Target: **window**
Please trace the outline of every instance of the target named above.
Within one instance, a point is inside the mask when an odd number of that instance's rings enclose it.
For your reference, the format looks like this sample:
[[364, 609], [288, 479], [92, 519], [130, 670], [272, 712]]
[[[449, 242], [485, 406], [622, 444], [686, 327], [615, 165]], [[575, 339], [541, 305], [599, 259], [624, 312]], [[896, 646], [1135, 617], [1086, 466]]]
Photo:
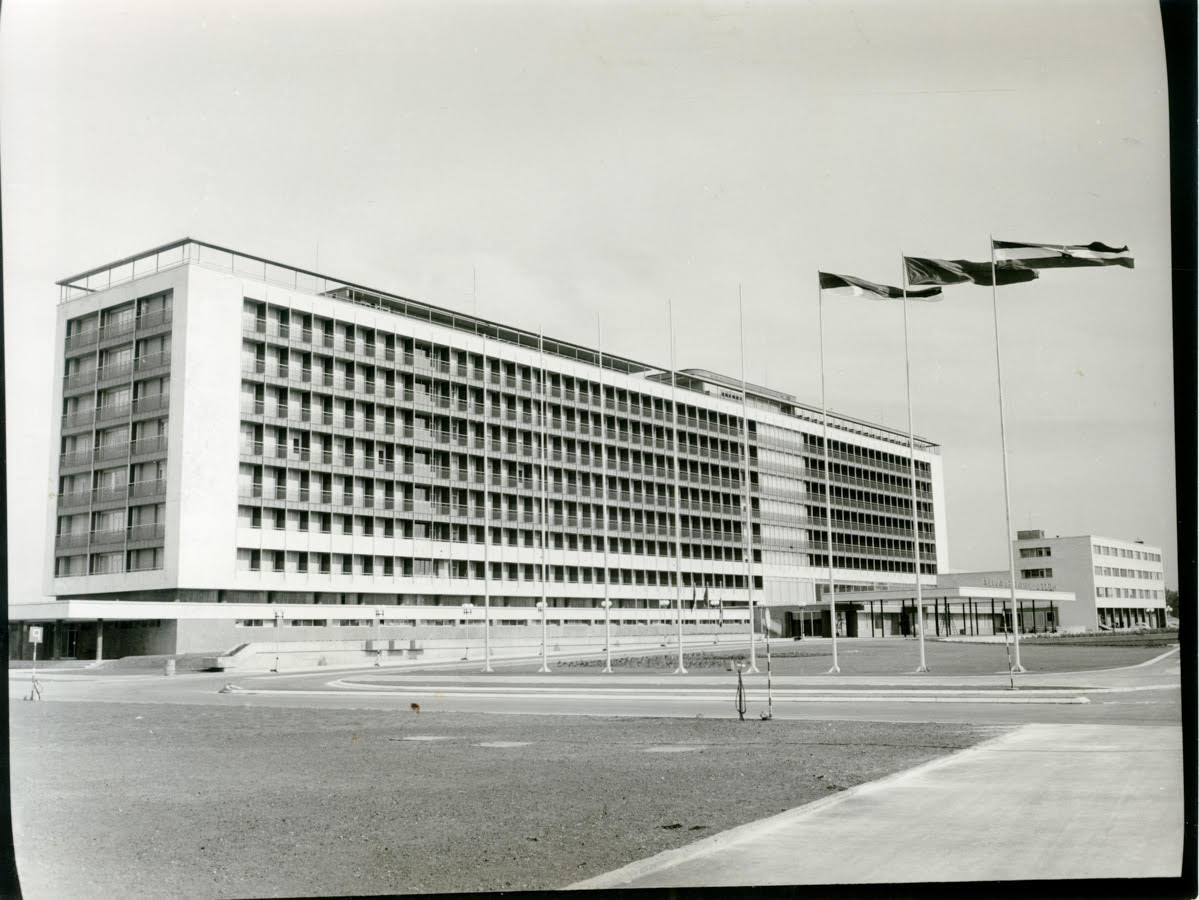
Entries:
[[1021, 577], [1030, 579], [1041, 578], [1049, 578], [1053, 577], [1053, 572], [1051, 568], [1040, 568], [1036, 569], [1021, 569]]

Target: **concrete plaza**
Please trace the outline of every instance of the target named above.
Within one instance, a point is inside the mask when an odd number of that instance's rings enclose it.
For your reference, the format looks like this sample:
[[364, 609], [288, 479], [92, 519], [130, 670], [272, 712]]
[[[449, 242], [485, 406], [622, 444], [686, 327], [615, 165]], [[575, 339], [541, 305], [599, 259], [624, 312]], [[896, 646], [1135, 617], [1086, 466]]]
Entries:
[[798, 884], [830, 884], [1047, 879], [1177, 877], [1180, 873], [1183, 839], [1182, 745], [1180, 728], [1165, 726], [1035, 724], [931, 763], [629, 865], [570, 887], [577, 889]]

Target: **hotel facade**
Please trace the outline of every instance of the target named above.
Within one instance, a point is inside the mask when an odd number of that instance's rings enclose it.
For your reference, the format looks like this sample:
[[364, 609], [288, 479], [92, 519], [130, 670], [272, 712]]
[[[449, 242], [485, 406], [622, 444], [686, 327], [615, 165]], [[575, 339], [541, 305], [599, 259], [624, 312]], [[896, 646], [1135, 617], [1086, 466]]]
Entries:
[[[626, 632], [674, 626], [680, 614], [689, 634], [748, 629], [747, 601], [778, 608], [793, 632], [803, 609], [818, 605], [832, 565], [838, 593], [837, 622], [822, 627], [858, 633], [852, 590], [915, 582], [908, 434], [841, 415], [828, 416], [831, 535], [826, 514], [824, 430], [821, 411], [786, 394], [695, 368], [677, 372], [397, 296], [186, 238], [61, 281], [56, 364], [60, 379], [53, 435], [53, 493], [48, 514], [46, 592], [56, 599], [20, 614], [23, 622], [50, 625], [58, 656], [209, 652], [261, 640], [366, 641], [378, 652], [454, 634], [476, 635], [485, 615], [493, 634], [527, 634], [545, 615], [558, 636], [604, 624], [606, 600], [612, 625]], [[935, 443], [915, 440], [916, 500], [923, 581], [932, 585], [947, 556], [942, 461]]]

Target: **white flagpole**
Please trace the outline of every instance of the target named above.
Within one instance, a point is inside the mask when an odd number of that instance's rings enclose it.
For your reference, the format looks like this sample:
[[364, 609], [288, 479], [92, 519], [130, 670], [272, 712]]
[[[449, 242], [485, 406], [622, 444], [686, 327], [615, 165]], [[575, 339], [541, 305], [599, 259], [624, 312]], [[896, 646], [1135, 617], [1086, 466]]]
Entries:
[[993, 312], [998, 391], [999, 395], [999, 416], [1001, 435], [1001, 447], [1004, 484], [1005, 516], [1005, 539], [1008, 545], [1012, 619], [1012, 634], [1014, 641], [1014, 663], [1011, 669], [1016, 672], [1026, 672], [1021, 663], [1019, 644], [1020, 625], [1015, 574], [1015, 549], [1012, 539], [1010, 487], [1007, 452], [1001, 363], [997, 303], [996, 264], [993, 235], [989, 235], [992, 278]]
[[[483, 467], [483, 512], [484, 604], [484, 673], [491, 673], [490, 616], [489, 521], [488, 481], [490, 477], [489, 465], [487, 411], [487, 399], [488, 361], [485, 336], [481, 336], [483, 344], [483, 400], [482, 421], [483, 443], [482, 447]], [[477, 315], [477, 272], [472, 268], [472, 293], [475, 314]]]
[[676, 600], [677, 606], [678, 666], [673, 674], [687, 674], [684, 664], [682, 637], [682, 591], [681, 568], [681, 480], [679, 470], [679, 418], [676, 397], [675, 347], [673, 323], [672, 304], [668, 299], [668, 319], [670, 343], [670, 359], [671, 397], [674, 431], [672, 444], [674, 449], [675, 526]]
[[920, 662], [916, 672], [921, 673], [929, 671], [926, 660], [924, 633], [924, 613], [921, 577], [921, 557], [919, 539], [916, 472], [910, 366], [908, 315], [908, 285], [905, 259], [901, 252], [901, 268], [903, 272], [903, 293], [905, 368], [909, 438], [911, 492], [913, 539], [916, 583], [915, 583], [919, 640]]
[[746, 672], [755, 674], [759, 671], [756, 665], [756, 630], [755, 626], [752, 566], [752, 520], [750, 482], [748, 420], [747, 413], [747, 386], [745, 368], [743, 309], [740, 283], [739, 285], [739, 319], [742, 395], [743, 442], [743, 482], [745, 513], [744, 531], [745, 545], [747, 605], [749, 617], [750, 641], [750, 659]]
[[827, 527], [830, 627], [832, 646], [833, 663], [828, 673], [837, 675], [840, 671], [837, 652], [837, 626], [835, 604], [835, 588], [833, 558], [833, 537], [831, 507], [831, 488], [827, 406], [823, 324], [823, 292], [819, 284], [818, 275], [818, 307], [819, 353], [821, 372], [821, 399], [823, 426], [825, 493], [825, 504]]
[[540, 469], [541, 523], [541, 591], [542, 633], [542, 662], [539, 672], [547, 673], [551, 671], [548, 665], [548, 604], [547, 587], [548, 565], [548, 486], [546, 482], [548, 472], [547, 468], [545, 379], [543, 336], [542, 330], [539, 325], [538, 345], [539, 355], [540, 390], [541, 400], [539, 414], [540, 450], [541, 464]]
[[605, 611], [605, 664], [602, 673], [612, 673], [611, 656], [610, 612], [611, 606], [609, 583], [608, 517], [607, 496], [607, 460], [606, 427], [604, 408], [604, 387], [602, 337], [602, 332], [599, 313], [597, 313], [597, 345], [599, 357], [599, 378], [601, 413], [601, 422], [600, 435], [602, 483], [601, 488], [602, 533], [604, 566], [603, 583], [603, 601], [601, 605]]

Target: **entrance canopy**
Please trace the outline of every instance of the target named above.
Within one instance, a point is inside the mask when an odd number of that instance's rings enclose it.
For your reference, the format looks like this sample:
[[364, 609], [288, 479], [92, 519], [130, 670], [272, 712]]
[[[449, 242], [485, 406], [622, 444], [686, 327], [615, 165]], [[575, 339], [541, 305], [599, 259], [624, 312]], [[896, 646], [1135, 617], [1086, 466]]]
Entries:
[[[921, 591], [923, 605], [927, 608], [934, 605], [968, 603], [994, 603], [997, 609], [1010, 607], [1011, 589], [1007, 587], [983, 586], [975, 587], [969, 586], [939, 587], [923, 587]], [[837, 601], [882, 603], [885, 611], [897, 610], [901, 607], [912, 607], [916, 602], [916, 586], [902, 586], [883, 590], [867, 591], [848, 591], [837, 595]], [[1015, 597], [1021, 608], [1034, 603], [1043, 607], [1076, 602], [1074, 592], [1036, 590], [1017, 588]]]

